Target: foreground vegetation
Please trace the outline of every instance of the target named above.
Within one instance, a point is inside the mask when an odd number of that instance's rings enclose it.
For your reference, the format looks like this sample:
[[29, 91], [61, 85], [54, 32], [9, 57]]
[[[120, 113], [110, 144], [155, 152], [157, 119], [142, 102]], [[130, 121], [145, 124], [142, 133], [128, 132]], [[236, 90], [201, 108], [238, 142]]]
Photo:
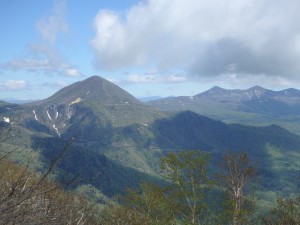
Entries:
[[246, 154], [236, 153], [228, 153], [224, 156], [224, 160], [220, 165], [220, 171], [216, 176], [209, 173], [209, 156], [199, 151], [188, 151], [177, 154], [171, 153], [162, 158], [161, 162], [162, 174], [168, 182], [164, 185], [158, 185], [151, 183], [142, 183], [140, 192], [129, 190], [126, 195], [121, 197], [119, 204], [111, 205], [102, 212], [101, 219], [102, 224], [147, 224], [151, 225], [174, 224], [230, 224], [234, 225], [251, 224], [274, 225], [300, 225], [300, 196], [287, 199], [282, 198], [278, 198], [276, 205], [271, 209], [261, 212], [255, 208], [255, 199], [251, 192], [254, 191], [251, 187], [250, 183], [254, 181], [255, 174], [255, 170]]

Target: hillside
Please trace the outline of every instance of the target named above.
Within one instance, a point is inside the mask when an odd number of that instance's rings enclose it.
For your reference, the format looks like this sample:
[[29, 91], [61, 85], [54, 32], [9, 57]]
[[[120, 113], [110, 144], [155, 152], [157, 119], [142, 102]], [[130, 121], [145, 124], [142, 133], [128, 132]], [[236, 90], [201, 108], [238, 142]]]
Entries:
[[[190, 149], [202, 149], [210, 153], [215, 166], [225, 150], [230, 148], [234, 151], [246, 151], [258, 166], [261, 181], [261, 190], [272, 194], [281, 193], [296, 192], [300, 187], [293, 182], [299, 174], [300, 168], [300, 137], [278, 126], [259, 127], [240, 125], [231, 125], [205, 117], [190, 111], [175, 113], [163, 112], [141, 102], [122, 89], [100, 77], [95, 76], [64, 88], [45, 100], [22, 105], [0, 106], [0, 117], [11, 118], [1, 123], [14, 129], [14, 139], [8, 142], [15, 148], [33, 150], [38, 161], [33, 163], [47, 165], [59, 150], [63, 148], [65, 141], [74, 137], [74, 142], [64, 159], [59, 165], [58, 176], [79, 174], [82, 178], [78, 188], [81, 186], [92, 185], [108, 196], [114, 196], [123, 192], [128, 187], [136, 188], [143, 179], [159, 182], [158, 171], [158, 162], [160, 157], [169, 151], [180, 151]], [[214, 93], [206, 93], [210, 98], [217, 99], [224, 90], [216, 88]], [[205, 97], [195, 96], [200, 99]], [[252, 100], [259, 96], [255, 95]]]
[[[120, 127], [136, 123], [146, 124], [168, 114], [154, 109], [141, 102], [125, 91], [113, 84], [98, 76], [93, 76], [83, 81], [77, 82], [69, 86], [62, 89], [47, 99], [20, 105], [13, 105], [9, 108], [4, 105], [0, 108], [3, 115], [8, 118], [22, 116], [19, 121], [22, 125], [30, 130], [37, 131], [59, 136], [65, 134], [73, 133], [74, 127], [82, 129], [92, 124], [95, 128], [102, 127]], [[87, 132], [83, 131], [82, 134], [77, 133], [77, 135], [83, 135]], [[82, 123], [81, 126], [78, 122]]]

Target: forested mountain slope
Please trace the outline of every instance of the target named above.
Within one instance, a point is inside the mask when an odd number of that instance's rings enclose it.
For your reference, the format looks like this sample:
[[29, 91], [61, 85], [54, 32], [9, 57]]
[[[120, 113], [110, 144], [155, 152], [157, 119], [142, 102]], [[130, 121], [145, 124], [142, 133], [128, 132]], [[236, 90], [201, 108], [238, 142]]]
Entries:
[[158, 174], [159, 169], [158, 164], [160, 157], [168, 152], [195, 149], [201, 149], [211, 154], [215, 167], [226, 149], [247, 152], [257, 165], [260, 178], [261, 190], [273, 193], [297, 192], [300, 187], [293, 182], [299, 174], [300, 168], [300, 137], [278, 126], [257, 127], [234, 124], [228, 124], [188, 111], [174, 113], [161, 111], [141, 102], [122, 89], [100, 77], [95, 76], [64, 88], [52, 96], [44, 100], [21, 105], [9, 105], [2, 103], [0, 107], [1, 124], [12, 128], [14, 138], [8, 141], [8, 145], [13, 148], [32, 150], [35, 154], [35, 164], [47, 165], [53, 157], [63, 146], [67, 139], [75, 139], [64, 159], [58, 166], [58, 178], [67, 175], [79, 175], [83, 178], [78, 186], [92, 185], [108, 196], [114, 196], [123, 192], [128, 187], [136, 188], [143, 179], [159, 182], [160, 178]]

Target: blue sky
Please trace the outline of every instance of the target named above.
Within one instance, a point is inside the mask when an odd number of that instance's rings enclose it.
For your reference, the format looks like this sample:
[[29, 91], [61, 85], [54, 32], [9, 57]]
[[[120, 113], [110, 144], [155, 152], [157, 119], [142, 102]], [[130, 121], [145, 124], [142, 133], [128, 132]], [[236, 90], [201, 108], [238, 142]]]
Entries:
[[151, 96], [194, 95], [216, 85], [228, 88], [247, 88], [257, 85], [277, 90], [291, 87], [300, 88], [300, 27], [297, 22], [300, 18], [298, 11], [300, 4], [299, 0], [243, 0], [150, 0], [146, 1], [130, 0], [91, 0], [87, 1], [55, 0], [12, 0], [8, 1], [0, 0], [0, 25], [1, 29], [0, 44], [0, 99], [14, 98], [19, 99], [40, 99], [45, 98], [67, 85], [94, 75], [99, 75], [115, 83], [137, 97]]

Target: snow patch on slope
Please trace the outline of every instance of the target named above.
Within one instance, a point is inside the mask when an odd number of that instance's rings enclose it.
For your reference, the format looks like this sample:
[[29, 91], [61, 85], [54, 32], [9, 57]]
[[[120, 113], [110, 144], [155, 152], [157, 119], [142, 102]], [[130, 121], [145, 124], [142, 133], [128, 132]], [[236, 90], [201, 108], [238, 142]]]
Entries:
[[33, 113], [36, 121], [39, 121], [36, 114], [35, 110], [33, 110]]
[[52, 122], [52, 119], [47, 109], [46, 113], [47, 112], [48, 117]]
[[60, 137], [60, 132], [58, 131], [58, 127], [57, 129], [54, 123], [53, 126], [53, 127], [56, 131], [59, 137]]

